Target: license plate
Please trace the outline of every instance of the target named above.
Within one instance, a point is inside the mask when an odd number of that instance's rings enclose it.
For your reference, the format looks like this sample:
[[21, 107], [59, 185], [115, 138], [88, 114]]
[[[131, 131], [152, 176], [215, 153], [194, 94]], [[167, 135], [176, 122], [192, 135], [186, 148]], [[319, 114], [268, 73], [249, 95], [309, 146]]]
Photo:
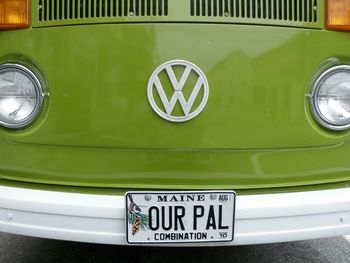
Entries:
[[231, 191], [187, 191], [183, 192], [128, 192], [126, 195], [126, 231], [127, 242], [131, 244], [160, 243], [191, 243], [214, 242], [229, 242], [233, 240], [234, 232], [235, 192]]

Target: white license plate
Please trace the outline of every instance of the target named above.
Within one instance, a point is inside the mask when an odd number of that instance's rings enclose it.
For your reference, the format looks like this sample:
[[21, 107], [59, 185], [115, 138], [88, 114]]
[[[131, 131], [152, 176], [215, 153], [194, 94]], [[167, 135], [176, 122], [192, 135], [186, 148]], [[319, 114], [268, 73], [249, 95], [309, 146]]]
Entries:
[[127, 242], [131, 244], [160, 243], [191, 243], [214, 242], [229, 242], [233, 240], [234, 232], [235, 191], [195, 191], [173, 192], [128, 192], [126, 195], [126, 230]]

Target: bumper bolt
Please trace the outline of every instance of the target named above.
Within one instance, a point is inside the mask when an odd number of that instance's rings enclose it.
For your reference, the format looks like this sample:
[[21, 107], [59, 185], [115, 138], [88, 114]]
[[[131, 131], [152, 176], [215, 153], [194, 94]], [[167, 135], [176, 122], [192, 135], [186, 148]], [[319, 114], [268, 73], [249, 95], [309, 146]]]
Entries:
[[12, 213], [8, 213], [7, 216], [7, 220], [11, 221], [13, 218], [13, 214]]

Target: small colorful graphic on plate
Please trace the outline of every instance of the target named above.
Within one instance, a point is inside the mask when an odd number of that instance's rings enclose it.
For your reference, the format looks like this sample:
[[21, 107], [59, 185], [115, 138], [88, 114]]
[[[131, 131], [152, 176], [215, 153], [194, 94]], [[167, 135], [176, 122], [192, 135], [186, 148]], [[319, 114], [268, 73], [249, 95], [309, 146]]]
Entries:
[[128, 212], [128, 222], [132, 227], [132, 235], [138, 234], [137, 233], [141, 230], [148, 230], [149, 228], [149, 216], [146, 214], [142, 213], [142, 209], [133, 201], [133, 197], [130, 193], [128, 196], [129, 201]]

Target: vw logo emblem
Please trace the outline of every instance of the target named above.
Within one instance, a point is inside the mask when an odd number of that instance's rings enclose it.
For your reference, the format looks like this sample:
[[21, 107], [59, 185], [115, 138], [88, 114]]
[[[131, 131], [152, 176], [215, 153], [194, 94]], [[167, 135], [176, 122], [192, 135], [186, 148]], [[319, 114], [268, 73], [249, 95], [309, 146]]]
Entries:
[[207, 102], [209, 94], [209, 87], [208, 82], [204, 74], [200, 68], [194, 64], [190, 62], [182, 60], [172, 60], [160, 65], [153, 73], [149, 80], [147, 92], [148, 94], [148, 99], [153, 110], [161, 117], [172, 122], [184, 122], [192, 119], [202, 112]]

